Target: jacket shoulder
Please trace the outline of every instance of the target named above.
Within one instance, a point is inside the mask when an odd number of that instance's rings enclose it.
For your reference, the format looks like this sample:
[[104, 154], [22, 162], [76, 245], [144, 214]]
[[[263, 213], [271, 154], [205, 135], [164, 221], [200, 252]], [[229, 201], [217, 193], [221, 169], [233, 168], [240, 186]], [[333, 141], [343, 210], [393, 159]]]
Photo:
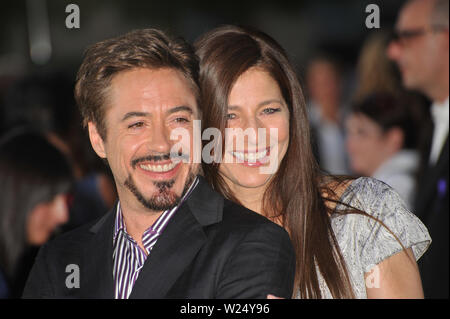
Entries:
[[90, 230], [106, 216], [103, 216], [99, 218], [86, 224], [80, 226], [76, 228], [60, 234], [56, 236], [52, 239], [45, 245], [53, 249], [57, 248], [61, 248], [67, 250], [69, 247], [74, 248], [74, 246], [81, 246], [87, 243], [91, 238], [92, 240], [93, 232]]
[[286, 233], [284, 228], [271, 221], [267, 218], [253, 211], [235, 203], [229, 200], [225, 199], [224, 201], [223, 214], [223, 218], [222, 222], [236, 229], [244, 229], [248, 230], [253, 229], [261, 229], [270, 230], [276, 233]]

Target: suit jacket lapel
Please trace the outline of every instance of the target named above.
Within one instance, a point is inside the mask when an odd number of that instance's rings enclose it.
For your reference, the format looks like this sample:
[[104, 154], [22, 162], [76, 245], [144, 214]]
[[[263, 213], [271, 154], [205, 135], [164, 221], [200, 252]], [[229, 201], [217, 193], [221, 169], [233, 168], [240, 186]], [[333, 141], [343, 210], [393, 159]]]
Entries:
[[207, 239], [202, 227], [222, 220], [223, 198], [211, 189], [203, 178], [199, 177], [199, 183], [188, 198], [179, 208], [166, 227], [152, 250], [145, 263], [133, 288], [130, 298], [163, 298], [167, 293], [182, 273], [194, 258]]
[[416, 206], [417, 214], [421, 217], [426, 217], [429, 206], [430, 200], [433, 200], [433, 197], [436, 192], [437, 188], [437, 184], [440, 176], [443, 170], [448, 169], [449, 157], [449, 141], [447, 136], [447, 138], [437, 163], [433, 166], [428, 168], [426, 175], [423, 181], [418, 194], [418, 202]]
[[80, 288], [82, 289], [83, 297], [113, 299], [114, 295], [113, 268], [112, 260], [113, 254], [113, 241], [114, 219], [117, 205], [115, 205], [113, 210], [108, 213], [95, 224], [90, 230], [93, 234], [92, 240], [84, 253], [84, 265], [80, 267], [81, 279]]
[[206, 237], [200, 225], [194, 218], [185, 205], [183, 205], [172, 218], [161, 236], [153, 248], [145, 263], [133, 288], [130, 298], [163, 298], [186, 267], [192, 260], [205, 241]]

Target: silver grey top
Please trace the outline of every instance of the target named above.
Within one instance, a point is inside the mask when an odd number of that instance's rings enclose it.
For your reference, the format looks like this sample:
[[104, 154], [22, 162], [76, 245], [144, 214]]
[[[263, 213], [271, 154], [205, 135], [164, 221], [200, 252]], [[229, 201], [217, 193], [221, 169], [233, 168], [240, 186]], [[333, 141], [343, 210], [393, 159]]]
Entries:
[[[368, 287], [376, 287], [377, 283], [375, 266], [387, 258], [401, 251], [402, 247], [390, 232], [378, 222], [366, 216], [351, 213], [343, 215], [332, 215], [332, 226], [342, 254], [345, 260], [356, 298], [367, 298], [364, 274], [369, 272]], [[411, 248], [417, 261], [428, 248], [431, 243], [431, 238], [427, 229], [419, 219], [407, 209], [405, 204], [396, 191], [386, 184], [373, 178], [363, 177], [353, 180], [342, 195], [340, 201], [361, 210], [383, 222], [399, 239], [405, 248]], [[319, 274], [319, 282], [323, 298], [332, 298], [331, 294], [322, 277]], [[336, 209], [346, 209], [345, 205], [339, 204]]]

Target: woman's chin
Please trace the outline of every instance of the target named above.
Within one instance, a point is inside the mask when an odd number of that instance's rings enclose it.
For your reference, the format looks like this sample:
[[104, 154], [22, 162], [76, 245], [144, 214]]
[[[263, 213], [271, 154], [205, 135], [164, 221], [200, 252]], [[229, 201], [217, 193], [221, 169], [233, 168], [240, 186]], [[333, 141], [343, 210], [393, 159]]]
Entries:
[[248, 188], [258, 188], [263, 187], [267, 185], [269, 180], [271, 176], [269, 175], [263, 177], [259, 176], [258, 177], [253, 179], [249, 179], [248, 177], [241, 179], [237, 180], [236, 183], [237, 184], [241, 187]]

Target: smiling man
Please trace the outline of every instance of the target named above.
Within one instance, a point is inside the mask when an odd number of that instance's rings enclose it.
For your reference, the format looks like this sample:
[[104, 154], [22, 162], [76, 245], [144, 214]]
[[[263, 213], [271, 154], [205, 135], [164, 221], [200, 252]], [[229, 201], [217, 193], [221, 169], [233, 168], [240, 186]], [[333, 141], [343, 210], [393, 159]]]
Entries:
[[[163, 211], [171, 210], [179, 203], [181, 198], [193, 183], [198, 169], [198, 164], [192, 164], [192, 160], [182, 161], [171, 155], [173, 141], [169, 139], [171, 130], [180, 127], [186, 128], [192, 137], [192, 122], [199, 117], [196, 102], [196, 98], [187, 80], [179, 71], [169, 68], [155, 69], [138, 68], [120, 73], [112, 79], [108, 99], [111, 105], [104, 119], [108, 127], [115, 127], [101, 134], [93, 122], [88, 122], [89, 134], [94, 149], [100, 157], [107, 159], [115, 178], [121, 206], [126, 208], [125, 220], [128, 232], [137, 242], [141, 248], [145, 249], [140, 238], [148, 226], [153, 224]], [[189, 145], [183, 149], [191, 149]], [[190, 154], [182, 154], [190, 158]]]
[[[194, 145], [202, 141], [194, 141], [194, 121], [200, 118], [198, 78], [198, 62], [190, 46], [180, 40], [172, 40], [159, 30], [147, 29], [132, 32], [120, 37], [97, 43], [88, 49], [78, 74], [75, 93], [94, 150], [102, 158], [106, 159], [115, 179], [119, 200], [115, 208], [99, 220], [59, 237], [42, 247], [28, 280], [23, 296], [30, 298], [174, 298], [265, 298], [269, 293], [287, 298], [291, 296], [294, 278], [295, 258], [288, 234], [280, 227], [257, 214], [227, 200], [213, 190], [199, 174], [199, 164], [195, 162]], [[187, 141], [170, 139], [172, 131], [180, 128], [185, 129], [191, 138]], [[79, 269], [79, 273], [66, 273], [66, 269]]]

